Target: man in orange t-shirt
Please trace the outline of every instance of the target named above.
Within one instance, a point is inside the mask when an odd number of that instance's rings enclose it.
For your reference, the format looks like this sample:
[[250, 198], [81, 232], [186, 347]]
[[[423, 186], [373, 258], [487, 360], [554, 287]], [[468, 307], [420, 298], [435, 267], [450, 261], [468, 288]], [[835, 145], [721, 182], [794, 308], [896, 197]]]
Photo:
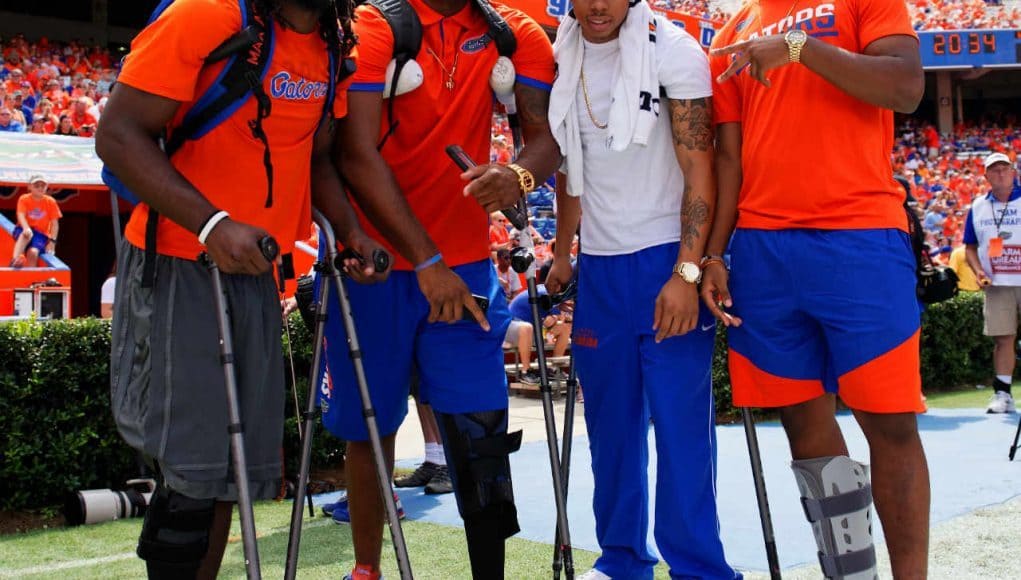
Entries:
[[11, 267], [36, 267], [40, 253], [53, 253], [59, 229], [59, 223], [62, 213], [53, 197], [46, 194], [48, 183], [42, 175], [33, 175], [29, 180], [29, 192], [20, 196], [17, 202], [16, 213], [17, 223], [11, 233], [16, 240], [11, 261]]
[[[282, 254], [291, 252], [296, 238], [308, 235], [311, 203], [324, 210], [344, 243], [367, 256], [380, 246], [361, 232], [344, 197], [321, 187], [327, 181], [340, 182], [330, 157], [332, 118], [346, 115], [346, 91], [340, 86], [331, 102], [330, 44], [347, 59], [353, 45], [348, 4], [324, 0], [277, 0], [255, 4], [271, 8], [271, 14], [245, 14], [272, 32], [272, 46], [251, 45], [270, 52], [260, 96], [270, 101], [269, 114], [260, 120], [269, 150], [264, 147], [256, 120], [259, 89], [205, 133], [183, 143], [169, 159], [156, 142], [163, 129], [172, 131], [219, 74], [225, 63], [205, 66], [206, 56], [242, 28], [242, 6], [237, 0], [176, 0], [135, 38], [96, 137], [97, 152], [107, 166], [143, 202], [135, 207], [119, 248], [111, 362], [113, 415], [122, 437], [157, 467], [158, 483], [142, 527], [138, 550], [152, 578], [215, 577], [220, 564], [237, 495], [230, 463], [227, 409], [219, 347], [216, 304], [209, 272], [196, 258], [204, 251], [219, 267], [229, 308], [240, 406], [252, 499], [275, 497], [280, 488], [284, 382], [280, 340], [281, 318], [277, 284], [259, 242], [268, 235], [276, 239]], [[372, 267], [350, 272], [358, 280], [372, 278]], [[318, 160], [314, 185], [312, 177], [313, 157]], [[156, 235], [146, 235], [151, 222]]]
[[[361, 210], [366, 230], [379, 241], [388, 240], [398, 256], [388, 281], [371, 288], [352, 286], [349, 292], [381, 435], [392, 457], [394, 436], [406, 413], [412, 367], [418, 370], [420, 400], [431, 404], [446, 442], [447, 461], [464, 524], [474, 578], [503, 578], [505, 539], [518, 531], [507, 454], [515, 449], [513, 436], [507, 435], [507, 393], [502, 344], [511, 316], [490, 259], [488, 216], [491, 212], [513, 206], [526, 192], [527, 174], [538, 184], [552, 174], [561, 159], [546, 119], [550, 87], [554, 74], [552, 48], [543, 30], [524, 13], [497, 3], [491, 4], [515, 35], [517, 48], [511, 58], [516, 74], [514, 89], [526, 145], [514, 165], [488, 164], [494, 100], [489, 81], [499, 54], [484, 15], [473, 0], [407, 0], [422, 24], [422, 45], [416, 59], [425, 79], [419, 88], [395, 97], [392, 120], [383, 93], [394, 43], [390, 27], [378, 9], [366, 4], [357, 9], [359, 64], [349, 92], [350, 115], [339, 123], [338, 135], [344, 140], [338, 163]], [[323, 425], [348, 442], [345, 463], [355, 559], [354, 580], [378, 579], [382, 537], [383, 511], [357, 393], [337, 302], [332, 301], [327, 326], [327, 360], [334, 383], [325, 397]], [[480, 166], [463, 174], [444, 152], [448, 145], [459, 144]], [[481, 440], [493, 454], [483, 467], [470, 449]], [[481, 312], [471, 293], [489, 299], [488, 313]]]
[[[707, 257], [721, 257], [730, 243], [730, 278], [721, 260], [712, 260], [703, 279], [703, 299], [722, 321], [732, 327], [728, 333], [734, 404], [739, 407], [779, 407], [794, 461], [792, 467], [817, 541], [820, 563], [826, 577], [873, 577], [876, 572], [870, 520], [871, 496], [876, 498], [895, 577], [925, 577], [928, 557], [929, 477], [914, 413], [922, 412], [919, 365], [919, 313], [915, 289], [915, 261], [908, 238], [903, 189], [892, 179], [893, 111], [912, 112], [925, 90], [917, 40], [903, 0], [764, 0], [745, 4], [715, 37], [710, 61], [716, 81], [714, 89], [719, 197]], [[852, 409], [870, 445], [872, 482], [868, 467], [852, 460], [834, 417], [836, 394]]]

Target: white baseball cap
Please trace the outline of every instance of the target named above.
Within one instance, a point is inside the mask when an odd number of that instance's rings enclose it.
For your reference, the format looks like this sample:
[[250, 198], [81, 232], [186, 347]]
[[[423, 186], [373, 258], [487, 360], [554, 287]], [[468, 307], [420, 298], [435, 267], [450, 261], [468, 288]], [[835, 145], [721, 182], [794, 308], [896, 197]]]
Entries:
[[40, 174], [33, 174], [29, 179], [28, 184], [33, 184], [39, 182], [41, 182], [48, 185], [48, 182], [44, 176]]
[[1006, 163], [1010, 166], [1011, 162], [1008, 156], [1002, 153], [994, 153], [987, 156], [984, 160], [984, 165], [985, 169], [989, 169], [993, 165], [997, 163]]

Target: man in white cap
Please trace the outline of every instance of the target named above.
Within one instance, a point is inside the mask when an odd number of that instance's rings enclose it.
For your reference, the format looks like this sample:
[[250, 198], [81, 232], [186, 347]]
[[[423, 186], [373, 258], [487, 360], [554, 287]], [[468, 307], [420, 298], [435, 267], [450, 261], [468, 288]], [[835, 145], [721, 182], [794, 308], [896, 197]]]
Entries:
[[1017, 183], [1017, 171], [1006, 154], [994, 153], [984, 159], [985, 177], [992, 189], [987, 195], [978, 197], [973, 203], [966, 220], [964, 238], [967, 262], [976, 275], [979, 286], [985, 293], [984, 316], [984, 333], [994, 339], [993, 363], [996, 375], [993, 395], [987, 408], [987, 413], [1015, 413], [1015, 404], [1011, 394], [1012, 377], [1015, 365], [1015, 343], [1018, 324], [1018, 310], [1021, 303], [1021, 216], [1021, 189]]
[[42, 175], [36, 174], [30, 177], [28, 184], [29, 192], [20, 196], [17, 203], [16, 214], [17, 224], [11, 232], [16, 239], [10, 267], [37, 266], [40, 253], [54, 253], [59, 227], [59, 219], [63, 216], [53, 196], [47, 195], [48, 183]]

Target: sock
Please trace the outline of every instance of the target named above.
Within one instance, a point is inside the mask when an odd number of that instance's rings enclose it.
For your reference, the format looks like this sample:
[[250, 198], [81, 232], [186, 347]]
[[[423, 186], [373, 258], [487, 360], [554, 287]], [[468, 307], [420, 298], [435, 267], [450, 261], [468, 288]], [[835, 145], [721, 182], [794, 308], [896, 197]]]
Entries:
[[996, 381], [994, 384], [994, 391], [1001, 391], [1010, 394], [1011, 390], [1012, 376], [1010, 375], [996, 375]]
[[433, 463], [445, 467], [446, 463], [443, 447], [440, 443], [425, 443], [425, 461]]

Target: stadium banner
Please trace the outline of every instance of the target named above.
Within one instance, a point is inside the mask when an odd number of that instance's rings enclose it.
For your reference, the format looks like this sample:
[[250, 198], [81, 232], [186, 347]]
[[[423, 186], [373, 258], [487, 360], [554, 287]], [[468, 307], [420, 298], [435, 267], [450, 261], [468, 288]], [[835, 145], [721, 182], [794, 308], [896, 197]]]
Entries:
[[[568, 15], [573, 5], [571, 0], [503, 0], [504, 4], [521, 10], [541, 25], [550, 28], [557, 28], [561, 20]], [[654, 7], [653, 10], [662, 13], [676, 25], [682, 27], [706, 48], [710, 46], [716, 29], [722, 27], [723, 22], [714, 22], [682, 13], [662, 10]]]
[[1021, 68], [1021, 30], [987, 29], [974, 29], [970, 30], [928, 31], [919, 32], [920, 48], [923, 67], [927, 69], [952, 68]]
[[0, 185], [24, 185], [33, 174], [42, 174], [52, 186], [82, 189], [107, 189], [100, 177], [102, 164], [95, 151], [94, 138], [33, 134], [0, 132]]

